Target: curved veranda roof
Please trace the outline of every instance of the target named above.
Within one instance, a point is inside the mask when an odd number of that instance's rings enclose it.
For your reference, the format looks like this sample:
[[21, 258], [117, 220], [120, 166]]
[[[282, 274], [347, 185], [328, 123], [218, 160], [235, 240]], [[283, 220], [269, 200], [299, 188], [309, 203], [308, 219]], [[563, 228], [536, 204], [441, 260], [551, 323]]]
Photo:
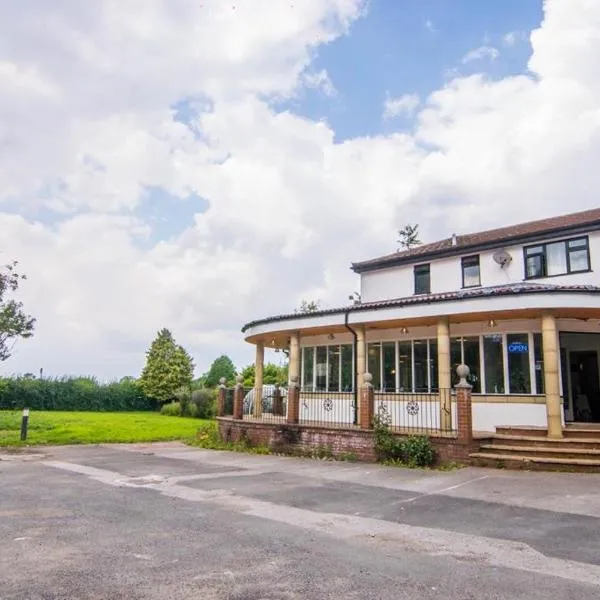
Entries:
[[600, 295], [600, 287], [589, 285], [556, 285], [540, 283], [526, 282], [496, 286], [475, 288], [439, 293], [409, 296], [392, 299], [362, 303], [305, 313], [296, 312], [278, 315], [255, 320], [245, 324], [242, 329], [243, 333], [255, 326], [266, 325], [280, 321], [310, 319], [317, 317], [324, 316], [375, 310], [381, 308], [388, 308], [439, 303], [490, 297], [491, 298], [506, 296], [561, 293], [585, 294]]

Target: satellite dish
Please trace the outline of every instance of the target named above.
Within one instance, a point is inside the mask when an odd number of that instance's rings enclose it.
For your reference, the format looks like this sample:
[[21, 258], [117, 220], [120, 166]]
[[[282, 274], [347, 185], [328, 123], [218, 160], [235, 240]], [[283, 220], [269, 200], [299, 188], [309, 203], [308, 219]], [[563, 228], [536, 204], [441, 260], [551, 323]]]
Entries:
[[492, 256], [493, 260], [503, 268], [509, 265], [512, 260], [512, 256], [504, 250], [498, 250]]

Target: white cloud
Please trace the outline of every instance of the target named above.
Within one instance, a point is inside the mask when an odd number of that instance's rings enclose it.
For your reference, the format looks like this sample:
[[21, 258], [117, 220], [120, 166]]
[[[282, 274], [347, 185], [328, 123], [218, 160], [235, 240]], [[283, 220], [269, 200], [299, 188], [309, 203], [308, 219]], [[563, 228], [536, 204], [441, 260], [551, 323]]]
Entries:
[[[144, 349], [160, 326], [172, 327], [177, 339], [188, 346], [202, 368], [224, 351], [241, 364], [253, 355], [238, 329], [247, 320], [292, 309], [302, 299], [318, 293], [325, 304], [344, 303], [357, 284], [348, 263], [393, 250], [396, 231], [409, 214], [418, 214], [424, 240], [598, 205], [600, 146], [600, 5], [584, 0], [547, 0], [543, 24], [532, 34], [531, 73], [492, 81], [482, 76], [454, 77], [417, 107], [415, 134], [364, 137], [338, 142], [331, 126], [273, 108], [267, 98], [295, 95], [314, 69], [312, 59], [318, 46], [344, 34], [363, 8], [352, 0], [308, 0], [293, 6], [262, 0], [237, 1], [235, 15], [224, 9], [225, 3], [203, 1], [202, 8], [180, 0], [86, 3], [58, 0], [50, 8], [41, 0], [25, 3], [0, 3], [0, 33], [5, 41], [0, 56], [0, 223], [3, 254], [19, 259], [28, 277], [21, 296], [40, 324], [34, 339], [18, 344], [16, 356], [2, 366], [2, 370], [93, 373], [103, 377], [137, 373], [142, 366]], [[209, 209], [180, 224], [180, 232], [156, 244], [144, 211], [148, 186], [161, 187], [177, 197], [194, 193], [208, 201]], [[199, 109], [190, 126], [176, 121], [173, 105], [185, 99]], [[63, 212], [53, 223], [46, 217], [51, 207]]]
[[518, 43], [525, 40], [526, 36], [525, 32], [519, 31], [512, 31], [507, 33], [503, 36], [502, 41], [503, 45], [507, 47], [513, 47]]
[[384, 103], [383, 119], [390, 119], [399, 116], [403, 114], [407, 115], [411, 115], [419, 105], [420, 100], [418, 94], [406, 94], [396, 98], [387, 97]]
[[433, 22], [429, 19], [427, 19], [424, 24], [426, 29], [430, 32], [433, 33], [437, 33], [437, 31], [438, 31]]
[[303, 77], [303, 81], [307, 88], [320, 89], [326, 96], [331, 97], [336, 95], [337, 91], [325, 69], [322, 69], [317, 72], [306, 72]]
[[488, 46], [482, 46], [471, 50], [464, 55], [461, 61], [463, 64], [467, 64], [471, 62], [479, 60], [488, 59], [492, 61], [496, 60], [500, 54], [498, 50], [494, 47]]

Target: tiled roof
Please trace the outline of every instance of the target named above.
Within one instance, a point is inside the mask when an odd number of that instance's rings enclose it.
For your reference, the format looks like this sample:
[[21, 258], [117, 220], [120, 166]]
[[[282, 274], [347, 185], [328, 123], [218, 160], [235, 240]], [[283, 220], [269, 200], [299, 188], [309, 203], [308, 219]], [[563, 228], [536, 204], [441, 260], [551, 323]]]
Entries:
[[247, 323], [242, 329], [242, 333], [255, 326], [287, 320], [298, 319], [309, 319], [315, 317], [364, 311], [382, 308], [387, 308], [434, 303], [458, 300], [465, 300], [475, 298], [506, 296], [518, 294], [553, 293], [585, 293], [600, 294], [600, 287], [589, 285], [555, 285], [529, 282], [499, 286], [464, 289], [448, 292], [424, 295], [417, 295], [387, 300], [376, 301], [329, 309], [308, 313], [293, 313], [280, 315], [257, 320]]
[[352, 269], [358, 272], [367, 271], [373, 268], [413, 261], [422, 257], [432, 257], [438, 254], [461, 253], [472, 248], [498, 243], [505, 243], [542, 234], [550, 233], [590, 225], [600, 226], [600, 208], [576, 213], [534, 221], [482, 232], [457, 236], [454, 245], [452, 237], [368, 260], [352, 263]]

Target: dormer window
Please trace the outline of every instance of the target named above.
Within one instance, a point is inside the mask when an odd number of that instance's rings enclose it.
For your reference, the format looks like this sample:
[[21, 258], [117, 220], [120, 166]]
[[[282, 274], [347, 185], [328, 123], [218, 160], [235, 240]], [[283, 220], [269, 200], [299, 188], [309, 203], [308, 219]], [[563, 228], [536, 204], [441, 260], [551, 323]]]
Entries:
[[415, 295], [429, 294], [431, 293], [430, 280], [430, 264], [422, 264], [414, 267], [414, 285]]
[[527, 247], [524, 249], [525, 255], [525, 273], [526, 279], [547, 277], [590, 271], [589, 244], [587, 237], [573, 239]]
[[480, 269], [480, 258], [478, 254], [473, 256], [465, 257], [462, 258], [462, 287], [465, 288], [476, 287], [481, 285]]

